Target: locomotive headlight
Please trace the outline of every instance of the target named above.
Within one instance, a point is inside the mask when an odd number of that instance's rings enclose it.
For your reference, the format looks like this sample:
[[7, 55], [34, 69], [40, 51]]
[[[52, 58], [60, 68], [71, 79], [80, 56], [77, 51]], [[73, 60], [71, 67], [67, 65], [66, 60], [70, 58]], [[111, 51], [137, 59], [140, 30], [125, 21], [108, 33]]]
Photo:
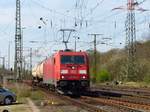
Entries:
[[68, 74], [68, 70], [61, 70], [61, 74]]
[[87, 71], [85, 70], [79, 70], [79, 74], [87, 74]]
[[86, 79], [86, 76], [82, 76], [82, 79]]
[[62, 76], [61, 75], [61, 79], [64, 79], [66, 77]]
[[82, 79], [84, 80], [87, 79], [87, 76], [82, 75], [81, 78]]

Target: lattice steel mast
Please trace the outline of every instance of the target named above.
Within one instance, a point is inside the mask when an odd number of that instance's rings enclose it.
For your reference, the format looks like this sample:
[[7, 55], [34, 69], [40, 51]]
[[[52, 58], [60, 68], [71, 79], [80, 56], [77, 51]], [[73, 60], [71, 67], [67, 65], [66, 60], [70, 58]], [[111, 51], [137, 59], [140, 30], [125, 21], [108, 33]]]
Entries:
[[120, 10], [124, 9], [128, 11], [127, 14], [126, 21], [125, 21], [126, 37], [126, 42], [127, 58], [127, 66], [125, 71], [126, 71], [125, 75], [126, 75], [128, 79], [133, 80], [135, 81], [136, 79], [137, 72], [136, 67], [137, 69], [136, 58], [136, 27], [135, 23], [136, 25], [135, 18], [135, 10], [143, 12], [149, 10], [144, 9], [138, 6], [141, 4], [145, 2], [147, 0], [143, 0], [143, 1], [138, 3], [137, 0], [127, 0], [127, 7], [122, 6], [111, 9], [114, 10]]
[[136, 53], [136, 33], [135, 18], [135, 8], [136, 2], [133, 0], [127, 0], [128, 4], [127, 2], [127, 10], [128, 8], [127, 16], [125, 24], [126, 30], [126, 42], [127, 56], [128, 54], [127, 61], [128, 61], [127, 68], [127, 78], [131, 80], [134, 80], [134, 78], [136, 75], [135, 65]]
[[21, 11], [20, 0], [16, 0], [16, 25], [15, 40], [15, 57], [14, 70], [16, 79], [21, 79], [22, 71], [22, 45], [23, 47], [22, 43], [23, 45], [22, 41], [21, 28]]

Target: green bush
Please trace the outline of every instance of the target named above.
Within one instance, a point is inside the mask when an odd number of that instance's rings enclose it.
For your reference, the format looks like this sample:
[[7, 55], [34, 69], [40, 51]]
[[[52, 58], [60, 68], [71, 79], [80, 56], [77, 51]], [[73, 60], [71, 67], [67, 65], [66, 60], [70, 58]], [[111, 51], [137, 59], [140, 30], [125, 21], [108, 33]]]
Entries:
[[144, 78], [144, 82], [149, 83], [150, 83], [150, 73], [148, 76], [147, 74]]
[[92, 66], [90, 69], [90, 80], [94, 83], [96, 82], [95, 78], [96, 80], [96, 76], [94, 72], [94, 68]]
[[111, 77], [110, 73], [106, 70], [104, 70], [106, 69], [102, 70], [98, 73], [96, 78], [96, 82], [102, 82], [109, 81]]

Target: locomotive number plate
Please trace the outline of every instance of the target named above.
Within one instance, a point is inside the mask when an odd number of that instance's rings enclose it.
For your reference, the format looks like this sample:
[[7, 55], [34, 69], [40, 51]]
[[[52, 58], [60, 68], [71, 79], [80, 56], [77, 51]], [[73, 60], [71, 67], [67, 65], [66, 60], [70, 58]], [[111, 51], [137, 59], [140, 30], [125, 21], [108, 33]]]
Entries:
[[71, 70], [70, 73], [72, 74], [76, 74], [78, 72], [75, 70]]
[[77, 76], [69, 76], [69, 78], [77, 78]]

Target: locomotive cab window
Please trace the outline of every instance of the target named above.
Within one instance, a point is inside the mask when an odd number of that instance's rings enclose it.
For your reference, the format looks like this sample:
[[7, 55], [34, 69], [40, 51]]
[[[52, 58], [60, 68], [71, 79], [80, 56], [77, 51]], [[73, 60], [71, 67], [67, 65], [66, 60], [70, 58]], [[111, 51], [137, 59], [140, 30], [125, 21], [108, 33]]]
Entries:
[[85, 64], [85, 60], [84, 56], [61, 56], [61, 63], [64, 64]]

